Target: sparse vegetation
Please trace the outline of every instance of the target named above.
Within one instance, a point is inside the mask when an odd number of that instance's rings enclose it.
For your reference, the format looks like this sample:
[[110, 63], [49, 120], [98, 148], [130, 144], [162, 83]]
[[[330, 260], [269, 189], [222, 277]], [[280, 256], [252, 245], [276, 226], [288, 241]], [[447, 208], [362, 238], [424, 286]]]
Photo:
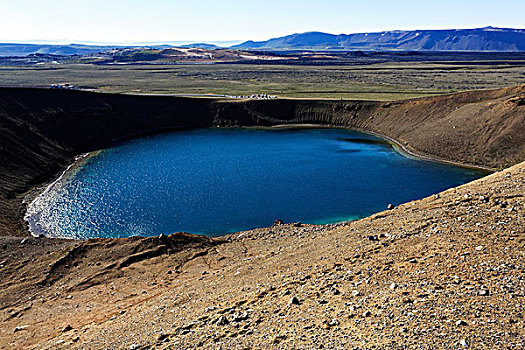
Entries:
[[265, 93], [282, 97], [309, 98], [333, 98], [395, 100], [467, 90], [497, 88], [517, 85], [525, 82], [525, 61], [503, 61], [464, 62], [395, 62], [355, 65], [292, 65], [246, 64], [128, 65], [65, 64], [58, 65], [20, 66], [14, 67], [4, 66], [0, 67], [0, 86], [28, 86], [47, 87], [55, 83], [70, 83], [81, 88], [90, 88], [108, 92], [134, 93], [247, 95]]

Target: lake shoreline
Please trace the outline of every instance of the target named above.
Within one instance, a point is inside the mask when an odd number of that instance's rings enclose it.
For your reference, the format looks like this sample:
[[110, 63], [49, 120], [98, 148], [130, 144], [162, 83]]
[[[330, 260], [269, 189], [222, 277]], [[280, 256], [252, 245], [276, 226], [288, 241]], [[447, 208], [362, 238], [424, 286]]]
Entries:
[[74, 161], [65, 168], [57, 177], [30, 190], [24, 197], [22, 201], [23, 205], [27, 208], [23, 218], [27, 225], [29, 233], [34, 237], [39, 237], [43, 236], [47, 238], [64, 238], [62, 237], [47, 236], [44, 232], [41, 232], [32, 230], [32, 224], [30, 221], [30, 217], [29, 210], [39, 198], [47, 193], [63, 179], [67, 176], [70, 176], [72, 172], [81, 167], [91, 158], [104, 151], [100, 150], [82, 154], [75, 157]]
[[396, 140], [396, 139], [385, 134], [372, 131], [367, 129], [357, 128], [350, 128], [342, 126], [334, 125], [299, 124], [281, 124], [283, 125], [278, 125], [266, 127], [256, 126], [250, 128], [261, 129], [274, 129], [297, 128], [299, 129], [304, 128], [328, 128], [341, 129], [359, 132], [380, 138], [385, 140], [393, 146], [397, 152], [407, 157], [433, 162], [452, 165], [464, 168], [483, 171], [487, 172], [487, 175], [495, 172], [497, 169], [485, 166], [471, 164], [464, 162], [457, 162], [440, 158], [435, 156], [423, 154], [423, 153], [410, 149], [408, 145], [403, 145], [401, 141]]

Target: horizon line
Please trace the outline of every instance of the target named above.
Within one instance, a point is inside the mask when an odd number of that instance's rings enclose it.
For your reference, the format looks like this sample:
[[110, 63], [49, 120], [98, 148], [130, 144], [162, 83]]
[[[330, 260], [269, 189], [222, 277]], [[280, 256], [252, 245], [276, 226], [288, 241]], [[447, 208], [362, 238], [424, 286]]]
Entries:
[[124, 47], [132, 45], [143, 46], [156, 45], [154, 46], [168, 45], [172, 46], [192, 44], [209, 44], [227, 48], [239, 44], [250, 41], [254, 42], [263, 41], [294, 35], [313, 33], [320, 33], [332, 35], [349, 35], [398, 32], [409, 31], [437, 31], [470, 30], [490, 29], [511, 30], [525, 31], [525, 29], [508, 27], [499, 27], [488, 25], [487, 26], [470, 28], [426, 29], [398, 29], [378, 31], [355, 32], [349, 33], [338, 33], [338, 34], [316, 30], [313, 30], [272, 37], [264, 40], [255, 40], [251, 39], [245, 40], [163, 40], [141, 41], [114, 41], [108, 42], [88, 40], [56, 39], [58, 40], [48, 39], [30, 39], [22, 40], [0, 39], [0, 44], [24, 44], [47, 45], [73, 45], [77, 44], [89, 46], [120, 46]]

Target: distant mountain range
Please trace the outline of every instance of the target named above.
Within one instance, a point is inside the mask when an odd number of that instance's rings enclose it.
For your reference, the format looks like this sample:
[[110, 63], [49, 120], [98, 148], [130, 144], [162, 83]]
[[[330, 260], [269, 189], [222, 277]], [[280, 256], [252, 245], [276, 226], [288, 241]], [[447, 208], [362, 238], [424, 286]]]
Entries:
[[64, 45], [46, 44], [29, 44], [7, 43], [0, 43], [0, 57], [12, 56], [23, 57], [36, 54], [45, 55], [55, 55], [62, 56], [81, 55], [79, 56], [91, 55], [116, 49], [133, 48], [141, 47], [155, 49], [165, 49], [177, 47], [184, 48], [199, 48], [212, 50], [222, 48], [213, 44], [203, 43], [183, 44], [175, 46], [166, 44], [140, 45], [130, 45], [126, 46], [120, 45], [99, 45], [77, 44]]
[[320, 32], [310, 32], [290, 35], [265, 41], [249, 41], [231, 47], [232, 49], [251, 50], [269, 50], [273, 51], [286, 50], [298, 50], [331, 51], [335, 50], [352, 51], [360, 50], [365, 51], [481, 51], [510, 52], [525, 51], [525, 29], [518, 29], [486, 27], [477, 29], [442, 30], [385, 31], [373, 33], [343, 34], [337, 35]]
[[[310, 32], [290, 35], [265, 41], [249, 41], [229, 47], [236, 50], [281, 51], [306, 50], [315, 51], [481, 51], [504, 52], [525, 52], [525, 29], [517, 29], [487, 27], [476, 29], [393, 31], [370, 33], [346, 34], [337, 35], [320, 32]], [[27, 56], [36, 54], [53, 55], [91, 55], [116, 49], [143, 47], [161, 50], [176, 47], [205, 49], [210, 50], [222, 48], [208, 43], [199, 43], [175, 45], [152, 44], [106, 45], [73, 44], [67, 45], [0, 43], [0, 56]]]
[[7, 43], [0, 43], [0, 56], [26, 56], [34, 54], [59, 55], [86, 55], [113, 49], [119, 46], [105, 46], [93, 45], [75, 44], [65, 45], [43, 44], [29, 44]]

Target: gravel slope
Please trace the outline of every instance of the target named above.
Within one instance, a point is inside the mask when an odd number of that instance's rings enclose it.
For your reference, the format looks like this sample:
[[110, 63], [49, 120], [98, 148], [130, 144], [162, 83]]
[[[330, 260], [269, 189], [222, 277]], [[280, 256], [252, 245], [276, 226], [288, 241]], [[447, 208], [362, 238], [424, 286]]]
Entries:
[[[81, 242], [30, 239], [21, 244], [21, 239], [2, 239], [0, 279], [2, 283], [1, 306], [0, 348], [72, 349], [115, 349], [270, 348], [431, 349], [435, 348], [520, 349], [525, 346], [525, 325], [523, 319], [525, 307], [525, 162], [469, 184], [353, 222], [322, 226], [286, 224], [230, 235], [221, 241], [193, 239], [191, 252], [175, 249], [178, 235], [146, 239], [149, 243], [137, 244], [144, 239], [85, 241]], [[43, 273], [47, 280], [33, 289], [19, 287], [22, 282], [33, 286]], [[150, 252], [164, 246], [156, 255]]]

